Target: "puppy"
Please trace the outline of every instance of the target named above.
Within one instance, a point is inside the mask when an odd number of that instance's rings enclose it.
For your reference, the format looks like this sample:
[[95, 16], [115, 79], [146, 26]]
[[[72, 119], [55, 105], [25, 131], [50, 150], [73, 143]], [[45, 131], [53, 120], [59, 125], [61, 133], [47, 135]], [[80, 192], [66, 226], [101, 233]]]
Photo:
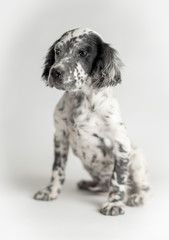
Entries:
[[125, 210], [125, 205], [134, 206], [139, 206], [144, 204], [149, 192], [149, 188], [147, 172], [145, 162], [139, 149], [132, 146], [121, 116], [119, 106], [117, 101], [113, 96], [113, 90], [114, 86], [121, 82], [121, 75], [120, 70], [121, 62], [117, 55], [117, 51], [104, 42], [101, 36], [93, 30], [86, 29], [75, 29], [67, 32], [51, 46], [45, 60], [44, 69], [42, 76], [48, 86], [66, 91], [63, 96], [55, 108], [54, 117], [55, 126], [54, 145], [55, 154], [52, 175], [50, 183], [47, 187], [37, 192], [33, 197], [38, 200], [52, 200], [57, 198], [63, 185], [65, 178], [65, 169], [69, 147], [70, 145], [75, 155], [80, 158], [85, 168], [92, 177], [92, 181], [82, 181], [78, 183], [78, 188], [95, 192], [107, 192], [108, 195], [107, 200], [101, 207], [100, 212], [105, 215], [117, 215], [124, 214]]

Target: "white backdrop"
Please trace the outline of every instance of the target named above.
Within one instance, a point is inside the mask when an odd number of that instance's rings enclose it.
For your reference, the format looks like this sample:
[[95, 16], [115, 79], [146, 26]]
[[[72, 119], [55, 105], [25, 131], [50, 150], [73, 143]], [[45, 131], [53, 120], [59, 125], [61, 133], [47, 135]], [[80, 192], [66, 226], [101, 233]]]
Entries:
[[[0, 154], [1, 168], [1, 196], [0, 201], [2, 228], [1, 233], [4, 240], [13, 239], [52, 239], [123, 239], [141, 239], [169, 237], [167, 225], [169, 210], [168, 204], [169, 198], [169, 159], [167, 135], [169, 134], [169, 96], [168, 92], [169, 84], [169, 0], [129, 0], [125, 1], [119, 0], [87, 0], [83, 1], [79, 0], [35, 0], [7, 0], [1, 3], [0, 16], [1, 35], [0, 42], [0, 103], [1, 107], [0, 120], [1, 135], [0, 144], [1, 150]], [[121, 58], [125, 64], [122, 74], [123, 78], [122, 85], [115, 88], [115, 94], [119, 100], [124, 118], [132, 141], [143, 149], [148, 162], [153, 195], [151, 202], [143, 208], [127, 208], [125, 216], [117, 217], [105, 217], [98, 213], [99, 206], [106, 198], [102, 196], [96, 196], [76, 190], [76, 182], [82, 178], [88, 177], [77, 158], [70, 153], [67, 169], [67, 179], [62, 193], [58, 200], [46, 203], [32, 200], [32, 195], [40, 188], [46, 185], [50, 177], [53, 160], [53, 134], [54, 130], [52, 116], [54, 108], [63, 92], [55, 89], [46, 88], [41, 79], [43, 62], [48, 48], [63, 32], [77, 27], [88, 27], [95, 30], [101, 34], [105, 40], [118, 50]]]

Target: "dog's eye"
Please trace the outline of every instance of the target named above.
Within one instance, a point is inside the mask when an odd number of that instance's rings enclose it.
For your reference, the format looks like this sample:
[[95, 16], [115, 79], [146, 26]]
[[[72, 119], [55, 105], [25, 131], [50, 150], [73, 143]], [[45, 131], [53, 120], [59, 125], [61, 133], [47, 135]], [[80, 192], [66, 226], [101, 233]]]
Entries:
[[79, 54], [81, 57], [86, 57], [88, 53], [86, 51], [82, 50], [81, 51], [80, 49]]
[[55, 52], [57, 56], [59, 56], [61, 52], [60, 49], [56, 49]]

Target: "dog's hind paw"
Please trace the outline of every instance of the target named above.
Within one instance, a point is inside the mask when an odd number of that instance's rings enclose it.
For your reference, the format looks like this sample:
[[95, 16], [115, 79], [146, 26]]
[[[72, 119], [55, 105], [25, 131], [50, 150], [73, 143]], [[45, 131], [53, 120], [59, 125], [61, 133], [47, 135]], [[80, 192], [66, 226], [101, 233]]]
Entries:
[[105, 184], [102, 184], [96, 181], [82, 181], [84, 180], [80, 181], [77, 185], [79, 189], [83, 190], [87, 190], [93, 192], [99, 193], [103, 193], [108, 192], [108, 184], [104, 183]]
[[148, 196], [146, 196], [147, 194], [143, 192], [139, 192], [141, 193], [135, 193], [129, 196], [126, 203], [128, 206], [136, 207], [143, 206], [146, 202], [148, 198]]

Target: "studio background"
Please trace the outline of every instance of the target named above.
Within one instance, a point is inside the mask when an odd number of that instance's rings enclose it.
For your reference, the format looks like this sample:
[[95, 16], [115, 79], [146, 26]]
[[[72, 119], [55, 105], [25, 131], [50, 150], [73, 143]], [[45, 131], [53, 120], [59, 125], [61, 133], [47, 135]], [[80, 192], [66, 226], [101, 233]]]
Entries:
[[[1, 108], [0, 115], [0, 137], [0, 161], [1, 165], [0, 174], [1, 195], [0, 200], [1, 239], [7, 240], [14, 239], [42, 239], [60, 239], [117, 239], [157, 239], [169, 237], [168, 229], [169, 199], [169, 158], [167, 137], [169, 133], [168, 123], [169, 119], [169, 96], [168, 92], [169, 84], [169, 14], [169, 2], [165, 0], [129, 0], [125, 1], [119, 0], [89, 1], [73, 0], [69, 1], [63, 0], [38, 0], [34, 1], [9, 0], [1, 2], [0, 17], [0, 27], [1, 31], [0, 46], [0, 104]], [[107, 199], [103, 196], [98, 196], [77, 190], [75, 182], [89, 177], [83, 168], [81, 163], [70, 151], [66, 174], [66, 181], [59, 199], [51, 202], [40, 202], [32, 199], [33, 194], [47, 184], [50, 178], [53, 159], [53, 136], [54, 132], [53, 119], [53, 109], [64, 92], [54, 89], [46, 88], [41, 78], [43, 64], [46, 53], [51, 44], [66, 31], [78, 27], [88, 27], [100, 33], [105, 41], [109, 43], [116, 49], [125, 65], [122, 70], [122, 84], [116, 87], [114, 91], [119, 102], [124, 120], [133, 143], [142, 148], [147, 159], [150, 173], [150, 179], [153, 193], [151, 202], [144, 207], [138, 208], [126, 208], [126, 215], [118, 217], [108, 217], [101, 215], [98, 211], [101, 204]]]

